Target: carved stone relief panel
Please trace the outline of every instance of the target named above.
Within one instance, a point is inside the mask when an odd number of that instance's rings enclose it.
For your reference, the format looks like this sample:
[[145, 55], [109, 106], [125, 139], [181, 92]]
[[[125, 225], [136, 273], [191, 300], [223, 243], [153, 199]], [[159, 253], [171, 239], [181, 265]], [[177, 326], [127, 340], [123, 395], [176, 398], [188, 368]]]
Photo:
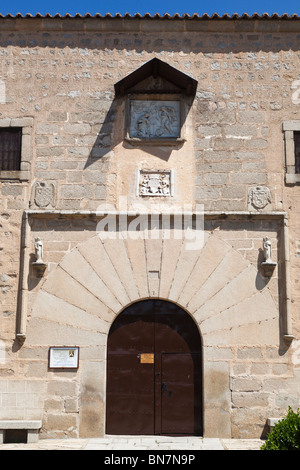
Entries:
[[39, 208], [51, 208], [55, 207], [56, 191], [55, 184], [51, 182], [40, 181], [34, 183], [32, 190], [31, 204], [29, 205]]
[[175, 138], [180, 138], [180, 101], [145, 100], [130, 100], [129, 119], [129, 138], [150, 139]]
[[139, 170], [137, 177], [137, 196], [173, 196], [173, 176], [171, 170], [167, 171], [149, 170]]
[[257, 210], [259, 210], [263, 209], [267, 206], [272, 202], [271, 198], [271, 194], [269, 188], [264, 186], [255, 186], [248, 188], [248, 210], [253, 210], [253, 208]]

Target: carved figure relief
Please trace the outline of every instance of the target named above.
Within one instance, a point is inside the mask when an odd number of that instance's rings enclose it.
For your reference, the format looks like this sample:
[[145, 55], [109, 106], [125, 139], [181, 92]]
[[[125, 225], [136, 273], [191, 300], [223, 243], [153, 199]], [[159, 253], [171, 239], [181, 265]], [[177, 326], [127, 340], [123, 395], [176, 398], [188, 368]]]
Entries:
[[271, 241], [269, 237], [265, 237], [263, 240], [263, 244], [264, 254], [265, 262], [269, 263], [272, 262], [271, 257]]
[[36, 238], [35, 239], [35, 244], [34, 242], [35, 249], [36, 263], [43, 263], [43, 243], [39, 237], [38, 237]]
[[171, 196], [171, 171], [145, 171], [141, 170], [139, 173], [138, 188], [138, 195], [143, 196]]
[[36, 274], [39, 278], [43, 277], [44, 274], [47, 267], [47, 264], [44, 262], [43, 257], [43, 244], [42, 240], [38, 237], [37, 236], [34, 240], [35, 257], [36, 259], [32, 264], [33, 267]]
[[56, 189], [54, 183], [42, 182], [37, 182], [34, 184], [33, 191], [33, 201], [36, 206], [40, 208], [45, 208], [49, 206], [55, 207], [55, 195]]
[[157, 100], [153, 101], [143, 100], [132, 100], [130, 103], [130, 119], [129, 136], [135, 138], [149, 139], [158, 138], [176, 138], [180, 136], [180, 101], [161, 101]]
[[266, 207], [267, 205], [271, 203], [271, 194], [269, 188], [264, 186], [257, 186], [253, 187], [250, 187], [248, 191], [248, 206], [249, 210], [251, 210], [251, 206], [255, 208], [256, 209], [262, 209]]
[[263, 276], [270, 278], [272, 275], [274, 271], [277, 264], [276, 262], [273, 262], [271, 258], [272, 254], [272, 245], [271, 241], [269, 237], [265, 237], [264, 239], [263, 237], [263, 246], [264, 260], [261, 264], [261, 269]]

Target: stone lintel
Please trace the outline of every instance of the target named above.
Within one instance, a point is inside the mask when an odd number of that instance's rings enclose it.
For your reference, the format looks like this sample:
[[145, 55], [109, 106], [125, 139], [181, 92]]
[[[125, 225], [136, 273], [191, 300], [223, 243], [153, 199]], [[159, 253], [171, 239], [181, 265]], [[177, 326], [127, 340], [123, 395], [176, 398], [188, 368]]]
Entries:
[[[103, 211], [81, 210], [26, 210], [24, 213], [30, 217], [49, 217], [53, 216], [80, 217], [102, 217], [108, 215], [117, 215], [115, 216], [126, 215], [129, 217], [137, 216], [141, 214], [146, 214], [150, 215], [154, 212], [148, 211], [143, 212], [133, 211]], [[249, 211], [203, 211], [204, 217], [211, 218], [247, 218], [262, 219], [273, 218], [278, 219], [287, 218], [288, 214], [283, 211], [267, 211], [263, 212]], [[158, 214], [171, 215], [178, 215], [182, 212], [176, 211], [173, 212], [158, 212]], [[197, 215], [199, 212], [191, 210], [190, 215]]]

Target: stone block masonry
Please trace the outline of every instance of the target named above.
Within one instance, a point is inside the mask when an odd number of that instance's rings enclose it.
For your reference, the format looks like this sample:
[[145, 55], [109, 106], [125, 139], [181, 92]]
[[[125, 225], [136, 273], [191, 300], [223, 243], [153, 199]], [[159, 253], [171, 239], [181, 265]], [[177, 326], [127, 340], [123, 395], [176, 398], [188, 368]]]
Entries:
[[[111, 324], [124, 307], [140, 299], [161, 298], [181, 305], [197, 323], [203, 339], [204, 428], [206, 437], [261, 437], [268, 418], [283, 417], [288, 405], [299, 407], [299, 269], [300, 249], [299, 184], [285, 185], [285, 149], [282, 122], [297, 122], [300, 105], [296, 94], [299, 87], [299, 20], [257, 20], [119, 19], [1, 18], [0, 24], [0, 129], [22, 127], [21, 171], [8, 175], [0, 171], [0, 420], [42, 420], [41, 437], [97, 437], [105, 432], [106, 345]], [[182, 96], [183, 113], [182, 132], [184, 139], [174, 145], [138, 145], [124, 139], [126, 130], [127, 97], [115, 97], [114, 85], [155, 57], [199, 82], [195, 96]], [[203, 203], [205, 214], [205, 244], [198, 250], [185, 250], [182, 239], [135, 239], [125, 238], [100, 240], [95, 234], [102, 206], [122, 210], [125, 199], [127, 210], [134, 211], [142, 201], [142, 207], [168, 213], [186, 205], [193, 210]], [[139, 197], [136, 174], [142, 172], [172, 172], [172, 194], [161, 198]], [[48, 367], [48, 346], [69, 344], [80, 346], [79, 370], [52, 371]], [[264, 257], [262, 240], [269, 236], [276, 268], [270, 279], [263, 276], [260, 267]], [[41, 237], [46, 268], [44, 276], [39, 278], [33, 268], [35, 237]], [[24, 343], [17, 342], [15, 335], [20, 317], [20, 297], [24, 308], [26, 333]], [[290, 302], [294, 342], [284, 340], [286, 306]], [[148, 77], [138, 86], [153, 99], [154, 78]], [[167, 77], [159, 78], [159, 86], [170, 92]]]
[[[114, 97], [113, 84], [152, 57], [149, 50], [158, 49], [157, 37], [150, 31], [143, 37], [134, 40], [131, 32], [120, 31], [117, 35], [85, 32], [77, 44], [75, 31], [67, 36], [56, 31], [55, 40], [50, 33], [25, 32], [35, 47], [24, 47], [25, 33], [20, 31], [17, 37], [8, 40], [8, 32], [2, 31], [3, 58], [9, 65], [5, 76], [7, 99], [5, 105], [5, 116], [34, 115], [34, 164], [32, 176], [38, 180], [49, 179], [57, 182], [57, 209], [94, 209], [108, 197], [114, 202], [118, 185], [111, 185], [107, 171], [115, 175], [114, 148], [122, 137], [113, 103]], [[298, 58], [296, 51], [285, 52], [285, 42], [281, 52], [259, 50], [258, 43], [263, 44], [269, 41], [264, 34], [257, 35], [258, 41], [251, 40], [248, 33], [241, 34], [238, 42], [231, 42], [229, 34], [223, 33], [221, 44], [217, 34], [212, 34], [209, 39], [203, 32], [184, 34], [180, 40], [173, 30], [162, 34], [159, 57], [200, 81], [194, 106], [194, 135], [197, 178], [190, 182], [194, 187], [195, 200], [205, 204], [207, 210], [244, 210], [247, 204], [247, 184], [271, 184], [270, 178], [280, 178], [282, 156], [280, 118], [290, 106], [291, 97], [286, 89], [286, 74], [295, 70]], [[193, 52], [193, 58], [180, 54], [188, 45]], [[232, 198], [222, 190], [225, 184], [233, 187]], [[10, 206], [21, 209], [22, 202], [10, 202]], [[22, 80], [22, 88], [16, 79], [18, 75]], [[248, 53], [249, 43], [255, 52]], [[280, 210], [280, 196], [276, 201]], [[93, 176], [95, 170], [102, 174]], [[54, 108], [59, 101], [59, 110]], [[22, 105], [17, 104], [22, 98]]]

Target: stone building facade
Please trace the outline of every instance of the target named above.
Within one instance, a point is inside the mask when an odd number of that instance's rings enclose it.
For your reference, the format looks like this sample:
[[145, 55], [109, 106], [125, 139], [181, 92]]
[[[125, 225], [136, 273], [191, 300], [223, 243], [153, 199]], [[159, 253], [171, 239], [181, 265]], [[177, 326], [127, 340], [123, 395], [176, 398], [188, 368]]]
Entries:
[[[249, 17], [147, 16], [35, 16], [0, 17], [0, 143], [1, 147], [0, 258], [1, 319], [0, 326], [0, 420], [41, 420], [40, 437], [96, 437], [108, 433], [110, 398], [109, 341], [114, 323], [129, 311], [155, 300], [163, 312], [176, 306], [191, 319], [199, 335], [199, 387], [193, 389], [199, 403], [193, 412], [200, 424], [193, 432], [209, 437], [259, 438], [267, 432], [267, 418], [285, 416], [289, 405], [295, 410], [300, 404], [299, 281], [300, 239], [299, 181], [300, 83], [300, 21], [298, 17], [258, 16]], [[19, 131], [19, 165], [5, 168], [7, 137]], [[160, 401], [160, 411], [167, 421], [173, 411], [163, 398], [167, 385], [162, 381], [151, 403]], [[148, 431], [142, 426], [135, 433], [179, 433], [184, 428], [162, 424]], [[156, 356], [152, 348], [144, 366], [154, 378]], [[160, 373], [164, 373], [166, 355], [162, 345]], [[183, 388], [178, 392], [182, 403], [186, 396]], [[123, 386], [115, 400], [121, 404]]]

